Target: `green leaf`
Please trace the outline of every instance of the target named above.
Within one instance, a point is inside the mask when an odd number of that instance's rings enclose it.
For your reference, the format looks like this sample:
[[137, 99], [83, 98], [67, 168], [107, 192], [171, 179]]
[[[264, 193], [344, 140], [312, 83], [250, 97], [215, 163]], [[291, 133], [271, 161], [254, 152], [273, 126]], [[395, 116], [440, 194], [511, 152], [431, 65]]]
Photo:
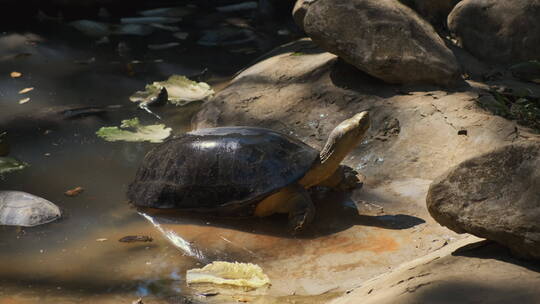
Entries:
[[112, 126], [114, 127], [101, 127], [95, 134], [105, 140], [112, 142], [117, 141], [140, 142], [146, 141], [154, 143], [164, 142], [162, 141], [171, 135], [171, 128], [166, 128], [164, 124], [148, 125], [147, 126], [141, 125], [138, 118], [134, 118], [132, 119], [122, 121], [120, 127]]

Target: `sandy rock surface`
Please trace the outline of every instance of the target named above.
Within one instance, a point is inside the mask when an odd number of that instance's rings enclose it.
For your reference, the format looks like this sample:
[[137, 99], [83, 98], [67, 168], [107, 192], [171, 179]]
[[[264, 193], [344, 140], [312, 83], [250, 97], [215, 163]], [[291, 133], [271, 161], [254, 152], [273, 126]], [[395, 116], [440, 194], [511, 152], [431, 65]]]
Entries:
[[460, 68], [454, 56], [441, 39], [430, 24], [417, 15], [414, 11], [395, 0], [358, 0], [346, 1], [318, 0], [310, 5], [304, 20], [304, 28], [309, 37], [324, 49], [339, 56], [346, 61], [369, 74], [389, 83], [412, 84], [434, 84], [446, 86], [454, 86], [460, 81]]
[[486, 303], [495, 304], [518, 303], [537, 303], [540, 299], [540, 290], [538, 289], [540, 264], [536, 263], [519, 261], [511, 257], [506, 249], [493, 243], [489, 243], [475, 237], [471, 236], [454, 243], [423, 257], [404, 264], [380, 276], [366, 282], [342, 297], [330, 303], [335, 304], [357, 304], [360, 298], [362, 304], [373, 304], [398, 303], [403, 304], [422, 303], [439, 304], [462, 303]]
[[427, 197], [427, 206], [430, 213], [439, 223], [459, 233], [466, 232], [498, 242], [510, 247], [518, 256], [540, 258], [540, 228], [538, 220], [540, 216], [540, 142], [525, 142], [507, 146], [466, 161], [451, 170], [434, 181], [429, 190]]
[[501, 63], [515, 63], [527, 60], [540, 59], [540, 24], [537, 19], [540, 14], [540, 1], [534, 0], [501, 1], [497, 0], [465, 0], [458, 3], [448, 17], [449, 28], [463, 47], [477, 57], [483, 60]]
[[359, 217], [351, 213], [352, 209], [341, 207], [323, 196], [316, 199], [318, 217], [314, 223], [314, 231], [339, 230], [310, 240], [270, 242], [266, 237], [249, 235], [237, 240], [258, 255], [273, 256], [270, 260], [263, 259], [257, 260], [270, 277], [280, 276], [279, 282], [273, 282], [271, 293], [282, 294], [312, 295], [346, 290], [402, 264], [422, 256], [465, 236], [457, 235], [438, 224], [429, 214], [425, 206], [425, 197], [430, 183], [450, 168], [469, 158], [525, 138], [531, 139], [536, 136], [513, 122], [486, 112], [477, 105], [476, 100], [486, 93], [487, 84], [472, 82], [454, 91], [442, 91], [436, 87], [406, 87], [385, 84], [341, 61], [334, 55], [321, 50], [307, 38], [276, 49], [256, 64], [239, 73], [230, 84], [204, 105], [193, 121], [194, 128], [234, 125], [247, 125], [271, 128], [296, 137], [319, 150], [323, 146], [329, 133], [339, 122], [363, 110], [370, 110], [373, 123], [364, 142], [345, 159], [344, 163], [358, 170], [367, 177], [364, 187], [350, 194], [349, 202], [357, 205]]

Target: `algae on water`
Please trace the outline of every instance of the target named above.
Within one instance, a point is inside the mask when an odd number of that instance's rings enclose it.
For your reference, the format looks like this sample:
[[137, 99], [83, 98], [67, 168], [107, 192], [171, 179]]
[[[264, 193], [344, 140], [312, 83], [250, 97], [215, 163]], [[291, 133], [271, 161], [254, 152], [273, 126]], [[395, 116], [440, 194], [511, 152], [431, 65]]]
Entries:
[[270, 284], [270, 280], [266, 274], [264, 274], [260, 266], [250, 263], [233, 263], [221, 261], [216, 261], [201, 268], [193, 269], [187, 271], [186, 278], [188, 284], [201, 283], [222, 284], [229, 285], [252, 288], [259, 288], [264, 286]]
[[95, 133], [100, 137], [107, 141], [120, 141], [137, 142], [148, 141], [154, 143], [164, 142], [162, 141], [171, 135], [171, 128], [166, 128], [164, 124], [148, 125], [141, 125], [138, 118], [134, 118], [127, 120], [123, 120], [120, 127], [102, 127]]
[[213, 95], [215, 93], [208, 83], [192, 81], [185, 76], [177, 75], [171, 75], [167, 81], [154, 82], [151, 84], [147, 84], [144, 91], [137, 91], [129, 98], [133, 102], [147, 102], [157, 99], [159, 94], [162, 90], [162, 87], [166, 89], [168, 96], [168, 101], [178, 106], [182, 106], [194, 101], [204, 100]]
[[8, 157], [0, 157], [0, 175], [13, 172], [16, 171], [21, 170], [27, 167], [28, 165], [27, 163], [20, 161], [14, 158]]

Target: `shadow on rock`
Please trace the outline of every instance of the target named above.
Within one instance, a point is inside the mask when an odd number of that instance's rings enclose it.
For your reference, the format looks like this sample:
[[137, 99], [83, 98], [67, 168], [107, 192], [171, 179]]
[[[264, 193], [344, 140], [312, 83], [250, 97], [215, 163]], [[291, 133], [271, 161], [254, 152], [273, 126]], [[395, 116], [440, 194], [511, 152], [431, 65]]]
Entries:
[[209, 226], [237, 230], [245, 232], [289, 238], [312, 239], [337, 233], [358, 225], [397, 230], [408, 229], [426, 222], [422, 218], [403, 214], [370, 216], [366, 215], [359, 215], [357, 209], [351, 206], [349, 194], [340, 193], [330, 193], [322, 197], [313, 197], [317, 209], [314, 221], [300, 233], [293, 234], [288, 226], [286, 214], [277, 214], [269, 217], [261, 218], [227, 218], [211, 216], [207, 214], [161, 209], [139, 209], [155, 218], [160, 224]]
[[523, 267], [536, 272], [540, 272], [540, 261], [536, 260], [528, 260], [520, 259], [514, 256], [509, 249], [495, 242], [487, 240], [482, 241], [464, 246], [458, 249], [451, 254], [454, 256], [470, 257], [482, 259], [493, 259]]
[[528, 288], [521, 288], [501, 286], [489, 286], [473, 281], [447, 281], [440, 283], [433, 287], [422, 290], [422, 284], [416, 287], [421, 289], [410, 290], [410, 292], [415, 292], [414, 303], [446, 304], [465, 303], [501, 303], [536, 303], [537, 297], [534, 292]]

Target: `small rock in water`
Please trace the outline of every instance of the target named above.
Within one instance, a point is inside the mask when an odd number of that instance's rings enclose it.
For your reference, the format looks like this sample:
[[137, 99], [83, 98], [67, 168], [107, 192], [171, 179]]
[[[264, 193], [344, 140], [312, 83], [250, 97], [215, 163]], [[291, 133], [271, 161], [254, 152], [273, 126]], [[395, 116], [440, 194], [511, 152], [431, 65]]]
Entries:
[[0, 191], [0, 225], [6, 225], [30, 227], [39, 225], [51, 222], [61, 217], [61, 212], [58, 206], [49, 201], [37, 196], [28, 193], [17, 191]]
[[145, 235], [133, 235], [129, 236], [125, 236], [118, 240], [120, 242], [130, 243], [133, 242], [152, 242], [153, 240], [153, 238]]

